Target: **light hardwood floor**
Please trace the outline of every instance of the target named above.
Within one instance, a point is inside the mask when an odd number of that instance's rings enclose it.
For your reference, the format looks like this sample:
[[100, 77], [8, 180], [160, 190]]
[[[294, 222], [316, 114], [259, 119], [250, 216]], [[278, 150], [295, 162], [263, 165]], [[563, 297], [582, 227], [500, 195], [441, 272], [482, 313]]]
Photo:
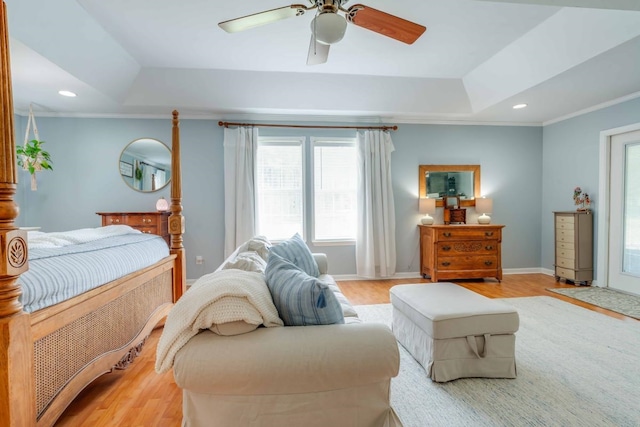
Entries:
[[[161, 375], [154, 372], [155, 350], [162, 329], [155, 329], [149, 338], [141, 354], [129, 368], [123, 371], [116, 371], [98, 378], [80, 394], [59, 420], [56, 426], [74, 426], [109, 427], [116, 426], [139, 427], [162, 426], [173, 427], [180, 426], [182, 397], [179, 389], [175, 383], [171, 372]], [[524, 275], [505, 275], [503, 282], [475, 280], [454, 281], [460, 285], [491, 298], [502, 298], [536, 296], [544, 295], [553, 297], [630, 322], [639, 322], [634, 319], [547, 291], [546, 288], [565, 287], [574, 287], [563, 283], [556, 283], [553, 277], [541, 274], [528, 274]], [[339, 283], [340, 288], [353, 305], [385, 303], [389, 302], [389, 288], [397, 284], [430, 282], [422, 279], [403, 279], [398, 280], [364, 281], [347, 281]]]

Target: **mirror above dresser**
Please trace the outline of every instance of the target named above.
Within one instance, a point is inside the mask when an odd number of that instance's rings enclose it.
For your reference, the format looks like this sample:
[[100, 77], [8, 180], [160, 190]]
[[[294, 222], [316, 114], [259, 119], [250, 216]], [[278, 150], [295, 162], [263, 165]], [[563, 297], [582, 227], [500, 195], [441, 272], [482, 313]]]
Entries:
[[475, 199], [481, 197], [480, 178], [480, 165], [419, 165], [419, 186], [420, 198], [436, 198], [436, 206], [443, 207], [447, 197], [457, 197], [460, 202], [460, 207], [468, 207], [475, 206]]
[[157, 139], [149, 138], [139, 138], [129, 143], [122, 152], [119, 161], [119, 171], [123, 181], [133, 189], [142, 192], [152, 192], [157, 191], [165, 187], [171, 181], [171, 151], [166, 145]]

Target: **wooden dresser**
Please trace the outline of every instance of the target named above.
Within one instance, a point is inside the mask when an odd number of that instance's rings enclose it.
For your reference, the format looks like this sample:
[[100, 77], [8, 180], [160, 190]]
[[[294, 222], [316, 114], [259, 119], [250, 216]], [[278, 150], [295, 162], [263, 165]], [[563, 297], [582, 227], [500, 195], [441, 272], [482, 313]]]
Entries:
[[432, 282], [436, 282], [440, 280], [480, 278], [489, 277], [496, 277], [499, 281], [502, 279], [501, 254], [502, 229], [505, 225], [481, 225], [419, 225], [420, 233], [420, 271], [424, 278], [430, 277]]
[[577, 283], [589, 284], [593, 279], [593, 215], [589, 212], [575, 211], [567, 212], [554, 212], [555, 258], [555, 273], [556, 282], [561, 278]]
[[102, 216], [102, 226], [123, 224], [121, 225], [128, 225], [145, 233], [156, 234], [164, 238], [168, 245], [170, 244], [170, 238], [168, 230], [168, 218], [171, 212], [97, 212], [97, 214]]

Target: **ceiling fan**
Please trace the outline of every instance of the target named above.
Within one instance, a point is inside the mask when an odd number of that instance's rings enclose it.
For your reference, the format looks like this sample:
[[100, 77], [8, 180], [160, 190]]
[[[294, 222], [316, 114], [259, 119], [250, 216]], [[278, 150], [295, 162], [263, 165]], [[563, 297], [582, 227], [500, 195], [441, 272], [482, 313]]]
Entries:
[[[315, 65], [327, 62], [330, 45], [339, 42], [344, 36], [348, 22], [408, 44], [414, 43], [425, 31], [426, 27], [361, 4], [354, 5], [346, 9], [342, 6], [350, 0], [308, 0], [311, 5], [295, 4], [225, 21], [218, 24], [222, 29], [230, 33], [238, 32], [288, 18], [304, 15], [306, 11], [316, 10], [316, 15], [311, 23], [311, 39], [307, 61], [307, 65]], [[339, 12], [344, 13], [344, 18]]]

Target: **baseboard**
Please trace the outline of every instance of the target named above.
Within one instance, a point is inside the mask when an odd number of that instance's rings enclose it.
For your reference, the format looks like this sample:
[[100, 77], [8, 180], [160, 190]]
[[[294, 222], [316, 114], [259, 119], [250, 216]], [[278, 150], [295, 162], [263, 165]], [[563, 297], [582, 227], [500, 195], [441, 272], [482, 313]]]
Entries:
[[[378, 278], [374, 279], [362, 277], [354, 274], [331, 275], [337, 281], [371, 280], [401, 279], [411, 279], [415, 278], [418, 279], [422, 278], [421, 273], [417, 272], [399, 272], [390, 277], [384, 278]], [[545, 274], [553, 276], [555, 271], [541, 268], [518, 268], [516, 269], [503, 269], [503, 275], [530, 274]]]

